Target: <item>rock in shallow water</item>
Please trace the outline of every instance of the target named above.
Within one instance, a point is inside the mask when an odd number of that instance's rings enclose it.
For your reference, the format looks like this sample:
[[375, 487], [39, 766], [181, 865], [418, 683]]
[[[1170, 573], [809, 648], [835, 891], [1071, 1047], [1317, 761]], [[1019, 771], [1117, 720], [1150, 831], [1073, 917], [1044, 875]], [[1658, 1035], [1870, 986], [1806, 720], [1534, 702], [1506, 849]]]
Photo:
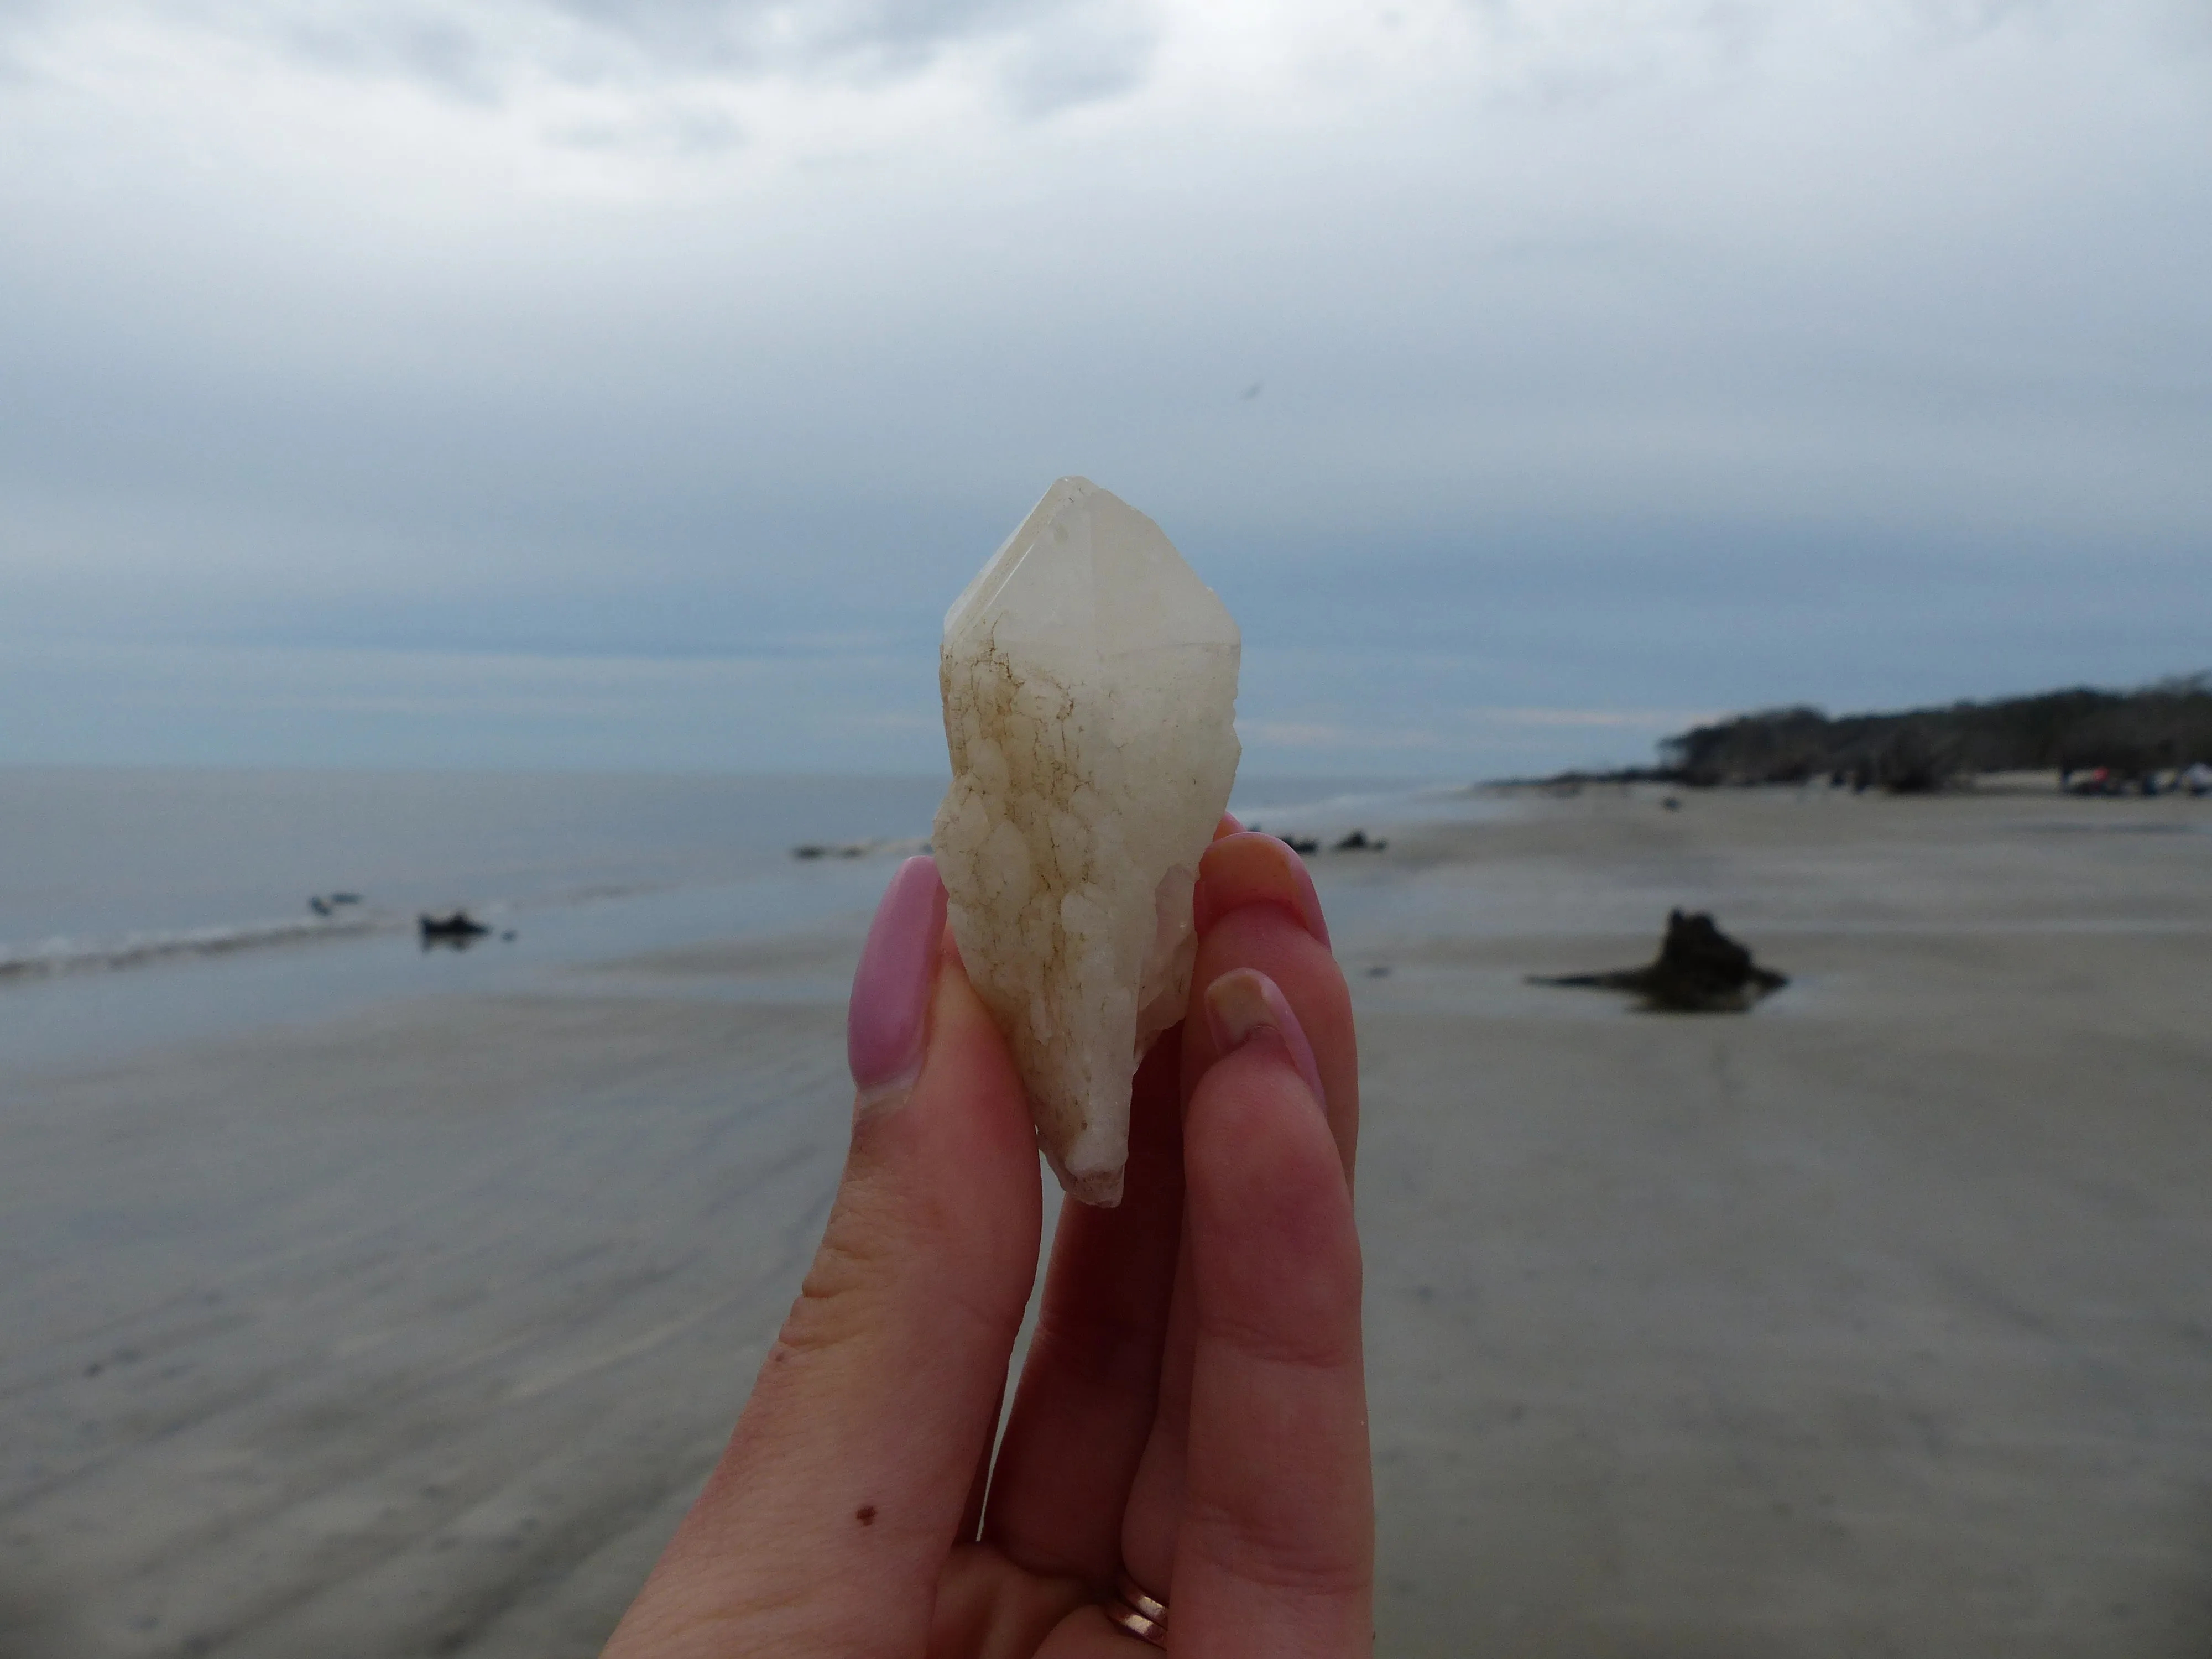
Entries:
[[1006, 1036], [1029, 1093], [1041, 1147], [1069, 1194], [1096, 1206], [1119, 1202], [1126, 1160], [1130, 1076], [1153, 1037], [1181, 1018], [1195, 950], [1191, 908], [1194, 872], [1231, 792], [1240, 751], [1233, 720], [1241, 641], [1234, 622], [1151, 520], [1084, 478], [1058, 480], [947, 613], [940, 676], [953, 781], [936, 817], [933, 845], [966, 971]]

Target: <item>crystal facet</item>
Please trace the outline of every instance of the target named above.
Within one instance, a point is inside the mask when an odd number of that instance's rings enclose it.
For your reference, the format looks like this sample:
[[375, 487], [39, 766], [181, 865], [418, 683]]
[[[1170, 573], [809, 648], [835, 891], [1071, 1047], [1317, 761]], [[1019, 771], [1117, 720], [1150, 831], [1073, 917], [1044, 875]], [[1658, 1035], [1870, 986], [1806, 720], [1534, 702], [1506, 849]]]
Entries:
[[936, 817], [933, 844], [965, 969], [1006, 1036], [1030, 1096], [1039, 1144], [1068, 1194], [1096, 1206], [1119, 1202], [1126, 1160], [1130, 1077], [1151, 1040], [1181, 1018], [1195, 951], [1191, 901], [1195, 870], [1229, 796], [1240, 752], [1233, 720], [1241, 641], [1233, 620], [1151, 520], [1083, 478], [1057, 481], [947, 613], [940, 677], [953, 781]]

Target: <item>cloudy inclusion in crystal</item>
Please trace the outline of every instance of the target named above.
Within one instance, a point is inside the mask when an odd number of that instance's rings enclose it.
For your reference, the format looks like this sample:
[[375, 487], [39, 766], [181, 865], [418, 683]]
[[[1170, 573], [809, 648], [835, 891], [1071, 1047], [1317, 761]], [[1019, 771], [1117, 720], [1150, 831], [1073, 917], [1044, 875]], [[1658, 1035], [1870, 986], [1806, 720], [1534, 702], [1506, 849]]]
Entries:
[[1118, 1203], [1126, 1158], [1130, 1076], [1153, 1037], [1181, 1018], [1195, 950], [1191, 914], [1194, 873], [1231, 792], [1240, 750], [1232, 724], [1241, 641], [1232, 619], [1150, 519], [1081, 477], [1058, 480], [948, 612], [940, 668], [952, 782], [936, 817], [933, 844], [965, 969], [1006, 1037], [1031, 1101], [1040, 1145], [1068, 1194], [1095, 1205]]

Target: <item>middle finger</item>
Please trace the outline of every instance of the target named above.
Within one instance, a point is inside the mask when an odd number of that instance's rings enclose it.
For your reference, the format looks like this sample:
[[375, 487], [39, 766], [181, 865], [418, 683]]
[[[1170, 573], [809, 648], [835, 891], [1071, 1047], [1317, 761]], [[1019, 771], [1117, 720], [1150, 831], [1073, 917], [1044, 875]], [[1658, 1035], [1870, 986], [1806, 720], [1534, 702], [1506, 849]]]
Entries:
[[[990, 1480], [982, 1535], [1020, 1566], [1045, 1574], [1076, 1576], [1099, 1588], [1109, 1583], [1119, 1564], [1119, 1535], [1128, 1491], [1157, 1413], [1157, 1392], [1183, 1208], [1180, 1028], [1163, 1032], [1133, 1079], [1127, 1174], [1121, 1205], [1109, 1211], [1078, 1204], [1062, 1208], [1032, 1341]], [[1241, 823], [1224, 812], [1214, 830], [1215, 841], [1242, 833]], [[1202, 875], [1193, 897], [1200, 912], [1206, 903]]]
[[1119, 1560], [1120, 1530], [1128, 1492], [1153, 1421], [1183, 1202], [1179, 1065], [1182, 1031], [1164, 1032], [1133, 1079], [1128, 1166], [1122, 1204], [1109, 1210], [1069, 1201], [1063, 1205], [1035, 1332], [994, 1470], [982, 1535], [1022, 1567], [1041, 1573], [1079, 1577], [1097, 1588], [1110, 1584]]

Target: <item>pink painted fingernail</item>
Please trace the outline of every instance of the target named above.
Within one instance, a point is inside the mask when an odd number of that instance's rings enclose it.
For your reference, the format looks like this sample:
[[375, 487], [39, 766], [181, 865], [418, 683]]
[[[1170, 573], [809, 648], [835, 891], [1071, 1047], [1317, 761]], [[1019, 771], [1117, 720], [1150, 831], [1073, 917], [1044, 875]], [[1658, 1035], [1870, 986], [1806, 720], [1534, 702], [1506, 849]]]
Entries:
[[1254, 969], [1236, 969], [1219, 976], [1207, 988], [1205, 998], [1208, 1023], [1218, 1052], [1225, 1055], [1260, 1036], [1271, 1031], [1279, 1036], [1290, 1059], [1308, 1087], [1317, 1109], [1324, 1105], [1325, 1097], [1312, 1049], [1285, 998], [1273, 979]]
[[929, 1006], [946, 911], [946, 893], [931, 857], [907, 859], [894, 876], [873, 919], [853, 983], [848, 1008], [848, 1065], [859, 1094], [855, 1114], [864, 1115], [901, 1099], [921, 1070]]

